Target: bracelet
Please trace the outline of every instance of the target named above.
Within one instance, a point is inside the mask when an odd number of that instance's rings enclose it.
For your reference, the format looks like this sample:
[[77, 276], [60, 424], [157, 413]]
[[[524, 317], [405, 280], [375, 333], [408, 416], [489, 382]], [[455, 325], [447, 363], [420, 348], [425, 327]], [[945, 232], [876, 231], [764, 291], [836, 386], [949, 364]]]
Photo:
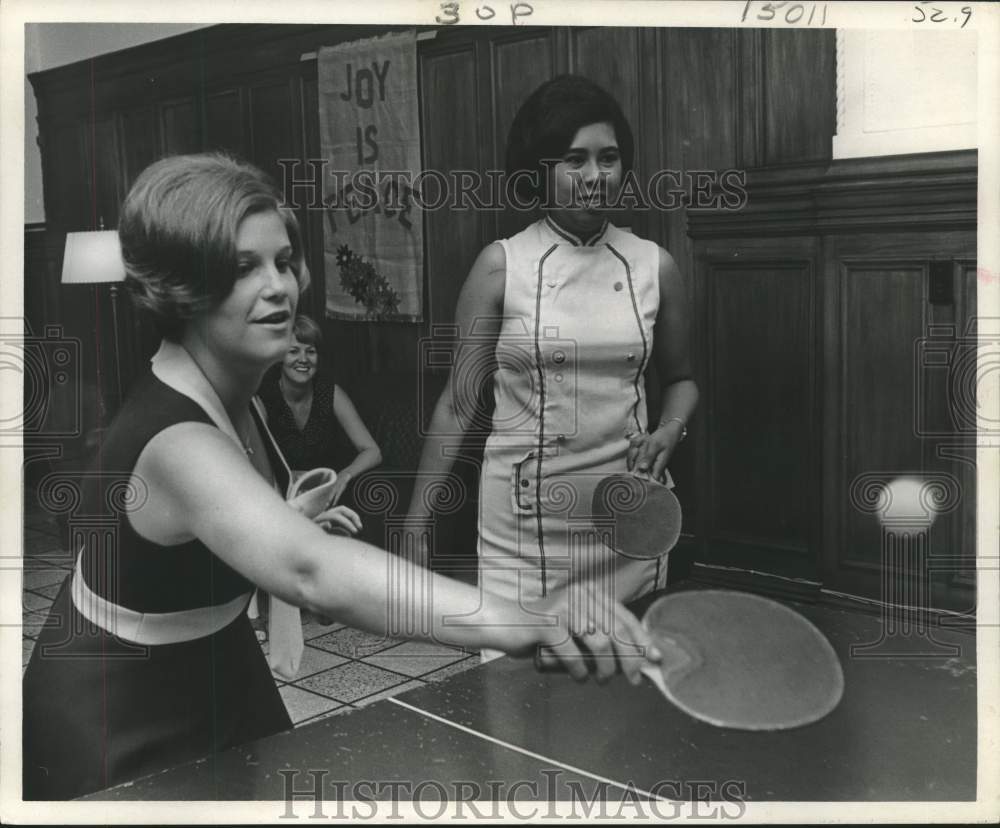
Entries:
[[678, 441], [679, 442], [683, 441], [687, 435], [687, 429], [685, 421], [679, 417], [670, 417], [660, 420], [658, 426], [662, 427], [671, 422], [675, 421], [681, 424], [682, 428], [681, 436]]

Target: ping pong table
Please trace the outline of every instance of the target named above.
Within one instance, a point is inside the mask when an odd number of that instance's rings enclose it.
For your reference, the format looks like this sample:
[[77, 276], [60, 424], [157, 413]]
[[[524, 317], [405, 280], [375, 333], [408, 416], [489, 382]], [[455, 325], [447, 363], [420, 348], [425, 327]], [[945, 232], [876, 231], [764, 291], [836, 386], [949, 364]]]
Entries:
[[805, 727], [779, 732], [750, 732], [717, 728], [693, 719], [670, 704], [648, 681], [635, 688], [619, 677], [605, 685], [575, 682], [566, 674], [537, 673], [530, 662], [505, 657], [479, 666], [438, 685], [424, 687], [345, 715], [338, 715], [85, 797], [90, 800], [286, 800], [295, 791], [306, 801], [319, 784], [324, 799], [419, 800], [441, 798], [476, 800], [563, 800], [575, 797], [701, 799], [752, 801], [967, 801], [976, 799], [977, 736], [975, 635], [970, 630], [933, 629], [936, 655], [926, 656], [926, 637], [907, 635], [875, 648], [887, 627], [880, 616], [830, 606], [787, 602], [827, 635], [843, 666], [846, 688], [841, 704], [825, 719]]

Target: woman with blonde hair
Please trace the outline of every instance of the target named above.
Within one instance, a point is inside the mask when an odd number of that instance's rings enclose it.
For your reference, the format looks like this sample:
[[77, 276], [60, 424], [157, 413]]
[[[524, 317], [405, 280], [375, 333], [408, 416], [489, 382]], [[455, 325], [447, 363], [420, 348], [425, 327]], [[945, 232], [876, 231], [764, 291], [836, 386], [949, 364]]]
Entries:
[[298, 510], [284, 501], [290, 473], [251, 400], [263, 374], [287, 352], [298, 299], [307, 279], [299, 227], [269, 180], [257, 169], [220, 155], [193, 155], [159, 160], [140, 174], [124, 203], [119, 229], [129, 289], [138, 304], [152, 313], [164, 338], [149, 373], [137, 382], [101, 446], [94, 473], [83, 477], [83, 510], [103, 515], [110, 506], [118, 513], [113, 543], [94, 534], [79, 550], [74, 574], [62, 585], [23, 678], [23, 794], [25, 799], [72, 798], [290, 727], [290, 722], [245, 613], [255, 585], [287, 602], [376, 633], [431, 638], [454, 646], [488, 646], [523, 654], [545, 645], [579, 679], [587, 676], [586, 650], [606, 657], [602, 674], [619, 667], [636, 683], [648, 637], [634, 617], [620, 606], [613, 636], [569, 625], [565, 592], [523, 607], [427, 572], [349, 537], [330, 536], [318, 525], [331, 521], [331, 510]]

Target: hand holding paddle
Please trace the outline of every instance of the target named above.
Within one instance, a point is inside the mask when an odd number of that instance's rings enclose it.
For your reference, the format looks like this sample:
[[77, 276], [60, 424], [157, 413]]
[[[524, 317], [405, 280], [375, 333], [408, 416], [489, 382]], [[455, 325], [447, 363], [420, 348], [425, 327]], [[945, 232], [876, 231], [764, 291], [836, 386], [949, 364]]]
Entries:
[[530, 605], [531, 612], [553, 618], [556, 623], [549, 625], [535, 654], [538, 669], [568, 671], [576, 681], [584, 681], [593, 673], [598, 682], [608, 681], [616, 672], [622, 672], [633, 685], [641, 684], [643, 667], [659, 660], [660, 654], [648, 631], [630, 611], [611, 597], [587, 584], [578, 584], [557, 591], [550, 596]]
[[627, 469], [642, 475], [648, 475], [655, 481], [665, 482], [668, 477], [667, 465], [674, 450], [687, 433], [684, 421], [679, 417], [668, 417], [651, 433], [639, 433], [629, 436], [629, 446], [626, 456]]

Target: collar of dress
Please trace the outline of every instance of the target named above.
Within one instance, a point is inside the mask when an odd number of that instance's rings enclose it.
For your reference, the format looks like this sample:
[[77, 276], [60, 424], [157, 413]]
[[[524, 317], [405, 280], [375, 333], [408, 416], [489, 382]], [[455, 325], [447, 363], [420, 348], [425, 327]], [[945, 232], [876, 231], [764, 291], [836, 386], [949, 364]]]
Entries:
[[244, 447], [220, 399], [211, 384], [198, 365], [182, 345], [164, 339], [151, 361], [153, 374], [162, 382], [193, 401], [203, 409], [217, 427], [234, 441], [242, 452]]
[[574, 246], [587, 247], [594, 247], [603, 239], [610, 225], [608, 221], [604, 220], [600, 228], [592, 234], [585, 237], [578, 236], [555, 222], [550, 216], [546, 215], [543, 221], [544, 226], [562, 241], [570, 243]]

